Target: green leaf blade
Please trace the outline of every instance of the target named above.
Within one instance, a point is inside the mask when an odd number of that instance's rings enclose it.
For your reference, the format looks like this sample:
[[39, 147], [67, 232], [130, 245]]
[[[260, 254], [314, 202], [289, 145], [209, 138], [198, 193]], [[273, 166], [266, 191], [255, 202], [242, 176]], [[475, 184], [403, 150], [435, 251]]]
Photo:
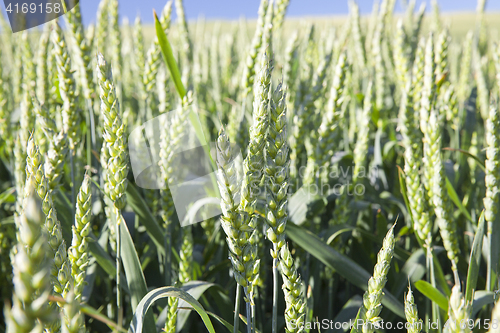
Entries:
[[435, 302], [443, 311], [447, 312], [448, 310], [448, 301], [445, 295], [443, 294], [437, 289], [427, 282], [422, 280], [415, 282], [415, 287], [423, 294], [433, 302]]
[[[133, 319], [128, 332], [135, 333], [142, 333], [143, 329], [144, 319], [150, 306], [156, 301], [163, 298], [176, 297], [186, 302], [192, 306], [195, 311], [199, 314], [207, 329], [211, 333], [215, 333], [215, 331], [206, 311], [205, 311], [203, 307], [195, 298], [185, 291], [181, 289], [173, 287], [163, 287], [152, 290], [143, 297], [135, 310]], [[145, 332], [155, 332], [146, 329]]]
[[469, 264], [467, 276], [466, 289], [465, 298], [468, 302], [472, 301], [474, 291], [476, 287], [478, 278], [481, 255], [482, 246], [485, 227], [484, 209], [479, 219], [478, 226], [474, 239], [471, 251]]
[[155, 19], [155, 27], [159, 45], [162, 52], [163, 57], [167, 65], [175, 85], [177, 92], [182, 100], [186, 95], [186, 90], [182, 82], [180, 72], [174, 57], [172, 49], [165, 32], [163, 29], [155, 11], [154, 15]]
[[[135, 311], [139, 304], [141, 299], [147, 294], [147, 288], [145, 279], [137, 253], [132, 239], [126, 224], [121, 215], [116, 218], [121, 219], [119, 225], [119, 229], [121, 240], [120, 252], [127, 282], [130, 293], [131, 299], [132, 310]], [[145, 316], [144, 324], [147, 332], [155, 332], [156, 329], [152, 313]]]

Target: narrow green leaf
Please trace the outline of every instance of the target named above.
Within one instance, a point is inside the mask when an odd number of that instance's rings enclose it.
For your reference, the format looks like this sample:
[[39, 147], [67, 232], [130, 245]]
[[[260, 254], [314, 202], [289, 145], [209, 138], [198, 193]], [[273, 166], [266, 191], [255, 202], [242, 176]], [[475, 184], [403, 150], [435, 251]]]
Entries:
[[[242, 314], [239, 315], [239, 316], [244, 325], [247, 326], [247, 317]], [[255, 330], [256, 333], [260, 333], [260, 331], [259, 330]]]
[[[195, 311], [200, 315], [207, 329], [210, 333], [215, 333], [215, 331], [207, 313], [199, 302], [188, 293], [181, 289], [173, 287], [163, 287], [152, 290], [143, 297], [135, 310], [133, 319], [128, 332], [137, 333], [143, 333], [143, 328], [144, 318], [146, 315], [150, 306], [156, 301], [163, 298], [176, 297], [185, 301], [192, 306]], [[144, 329], [146, 333], [155, 332], [155, 330]]]
[[[118, 224], [121, 240], [121, 246], [119, 250], [120, 252], [127, 283], [130, 293], [132, 310], [135, 311], [141, 300], [147, 293], [147, 287], [145, 279], [137, 253], [132, 239], [126, 224], [121, 214], [118, 214], [117, 219], [120, 219]], [[146, 316], [144, 322], [147, 332], [155, 332], [156, 329], [152, 313], [151, 313]]]
[[5, 202], [12, 203], [16, 201], [14, 194], [16, 190], [15, 191], [15, 187], [10, 187], [12, 188], [9, 188], [2, 193], [0, 195], [0, 204], [2, 204]]
[[[182, 81], [180, 72], [177, 64], [170, 44], [165, 32], [162, 27], [157, 16], [156, 12], [154, 12], [156, 32], [159, 44], [165, 63], [166, 63], [179, 95], [182, 100], [185, 97], [187, 93]], [[210, 160], [211, 166], [213, 171], [217, 170], [216, 164], [213, 160], [208, 143], [204, 134], [202, 125], [196, 113], [195, 113], [192, 107], [189, 111], [189, 119], [195, 131], [197, 137]], [[216, 178], [211, 175], [212, 182], [215, 188], [217, 188]]]
[[127, 201], [135, 213], [139, 216], [139, 220], [144, 227], [145, 227], [147, 232], [152, 239], [160, 253], [165, 254], [164, 243], [164, 232], [158, 224], [155, 217], [154, 217], [146, 203], [142, 197], [139, 193], [136, 186], [130, 182], [127, 188]]
[[341, 225], [337, 225], [333, 226], [327, 230], [322, 238], [326, 240], [326, 244], [330, 245], [338, 236], [346, 232], [352, 231], [357, 229], [349, 225], [343, 224], [339, 224]]
[[473, 296], [473, 292], [476, 287], [478, 278], [481, 255], [485, 225], [484, 210], [483, 210], [480, 216], [478, 224], [471, 251], [468, 270], [467, 276], [466, 289], [465, 297], [466, 301], [472, 301]]
[[[208, 289], [212, 288], [217, 292], [224, 293], [225, 291], [222, 287], [216, 284], [203, 281], [190, 281], [184, 284], [180, 288], [191, 295], [194, 299], [198, 300]], [[179, 309], [177, 317], [176, 331], [181, 332], [192, 310], [185, 301], [181, 299], [178, 304], [178, 309]], [[156, 326], [158, 330], [162, 329], [165, 325], [166, 320], [167, 316], [168, 307], [165, 307], [158, 316], [156, 322]], [[226, 305], [224, 306], [231, 306], [231, 302], [228, 298]]]
[[[356, 324], [352, 326], [350, 333], [360, 333], [363, 331], [359, 329], [358, 324], [357, 326]], [[362, 307], [360, 306], [357, 312], [356, 316], [354, 320], [354, 323], [357, 323], [358, 321], [358, 319], [360, 319]]]
[[[364, 290], [367, 290], [367, 285], [368, 281], [371, 276], [367, 271], [352, 260], [338, 252], [329, 246], [318, 237], [309, 231], [290, 222], [287, 226], [287, 236], [300, 246], [327, 266], [333, 269], [345, 278], [351, 283]], [[401, 318], [405, 318], [403, 304], [398, 301], [389, 291], [384, 288], [385, 295], [382, 299], [382, 304]]]
[[[219, 285], [203, 281], [190, 281], [182, 286], [181, 289], [187, 292], [197, 300], [203, 297], [207, 290], [212, 298], [213, 296], [214, 304], [210, 304], [212, 307], [215, 303], [216, 308], [224, 312], [224, 316], [228, 318], [233, 315], [234, 306], [232, 300], [227, 295], [227, 290], [223, 288]], [[189, 316], [193, 308], [187, 305], [185, 301], [180, 300], [178, 306], [179, 311], [178, 314], [176, 331], [179, 332], [184, 328], [184, 322], [181, 326], [180, 319], [181, 313], [185, 312]], [[164, 328], [167, 316], [168, 307], [165, 307], [158, 316], [156, 320], [156, 325], [158, 331]], [[204, 285], [210, 285], [206, 289]]]
[[154, 12], [156, 33], [163, 57], [167, 65], [175, 85], [177, 92], [182, 100], [186, 95], [186, 91], [182, 82], [181, 75], [173, 54], [171, 46], [158, 18], [156, 12]]
[[[225, 320], [221, 317], [211, 312], [207, 311], [207, 314], [215, 319], [228, 329], [229, 332], [232, 333], [234, 332], [234, 326]], [[238, 332], [239, 332], [241, 333], [242, 332], [238, 330]]]
[[[216, 284], [203, 281], [189, 281], [180, 288], [185, 291], [191, 295], [194, 299], [198, 300], [203, 294], [206, 290], [212, 287], [217, 286]], [[177, 332], [181, 331], [187, 320], [191, 310], [184, 310], [182, 309], [178, 311], [177, 322]], [[178, 304], [178, 308], [186, 307], [187, 302], [181, 299]]]
[[443, 311], [447, 312], [448, 310], [448, 301], [445, 295], [443, 294], [437, 289], [427, 282], [423, 280], [422, 280], [415, 282], [415, 286], [419, 291], [433, 302], [437, 304]]
[[450, 198], [454, 203], [458, 209], [462, 212], [467, 219], [473, 223], [474, 223], [471, 216], [464, 206], [463, 205], [456, 192], [453, 186], [449, 180], [447, 176], [446, 179], [446, 184], [447, 192]]
[[0, 221], [0, 225], [4, 225], [15, 224], [15, 221], [14, 216], [9, 216], [7, 217], [6, 217], [1, 220]]

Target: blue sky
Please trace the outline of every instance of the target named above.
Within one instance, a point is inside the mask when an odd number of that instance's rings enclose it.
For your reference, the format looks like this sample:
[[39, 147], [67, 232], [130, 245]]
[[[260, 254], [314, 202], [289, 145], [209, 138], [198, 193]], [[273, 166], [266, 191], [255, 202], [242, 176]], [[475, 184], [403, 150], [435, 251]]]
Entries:
[[[260, 0], [184, 0], [186, 14], [188, 19], [195, 19], [203, 14], [207, 19], [238, 19], [241, 15], [251, 19], [256, 17]], [[348, 13], [348, 0], [291, 0], [287, 16], [293, 16], [316, 15], [340, 15]], [[132, 21], [139, 12], [144, 23], [152, 22], [152, 7], [160, 12], [167, 0], [119, 0], [121, 18], [126, 16]], [[459, 11], [474, 11], [476, 6], [476, 0], [438, 0], [442, 12]], [[95, 14], [98, 6], [99, 0], [80, 0], [84, 20], [87, 24], [95, 21]], [[366, 14], [370, 13], [373, 5], [373, 0], [357, 0], [362, 14]], [[487, 0], [487, 11], [500, 11], [500, 0]], [[417, 6], [422, 2], [427, 2], [429, 8], [430, 0], [417, 0]], [[401, 8], [398, 1], [397, 9]], [[1, 6], [3, 8], [3, 0]]]
[[[249, 18], [256, 18], [260, 0], [184, 0], [186, 14], [188, 19], [195, 19], [203, 14], [208, 19], [222, 18], [223, 19], [236, 19], [242, 16]], [[327, 15], [344, 14], [348, 13], [348, 0], [291, 0], [288, 12], [289, 16], [318, 15]], [[159, 13], [167, 0], [120, 0], [120, 12], [123, 16], [127, 16], [132, 21], [139, 12], [144, 22], [152, 22], [152, 8], [155, 8]], [[476, 6], [476, 0], [437, 0], [442, 11], [474, 11]], [[80, 0], [85, 22], [90, 22], [95, 20], [95, 14], [99, 1], [97, 0]], [[362, 14], [370, 14], [374, 0], [357, 0]], [[500, 11], [500, 0], [487, 0], [487, 11]], [[417, 5], [422, 2], [427, 2], [430, 9], [430, 0], [417, 0]], [[398, 2], [398, 9], [400, 0]]]

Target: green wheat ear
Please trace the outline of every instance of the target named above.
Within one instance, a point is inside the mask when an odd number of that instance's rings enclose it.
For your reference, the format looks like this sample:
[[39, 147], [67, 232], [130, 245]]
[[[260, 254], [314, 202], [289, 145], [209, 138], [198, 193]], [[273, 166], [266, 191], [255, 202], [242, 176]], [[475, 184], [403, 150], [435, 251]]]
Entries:
[[269, 0], [261, 0], [259, 8], [258, 15], [257, 28], [253, 37], [252, 42], [250, 48], [246, 57], [245, 66], [243, 72], [242, 80], [240, 85], [242, 90], [242, 99], [246, 99], [253, 86], [255, 74], [255, 66], [257, 57], [262, 44], [262, 37], [264, 29], [265, 21], [267, 10], [269, 6]]
[[111, 71], [111, 67], [105, 60], [102, 54], [98, 54], [97, 59], [97, 68], [100, 91], [101, 111], [104, 121], [104, 130], [103, 137], [104, 141], [102, 150], [106, 165], [105, 182], [104, 190], [113, 202], [115, 207], [120, 210], [124, 208], [126, 203], [126, 199], [125, 194], [128, 183], [127, 175], [128, 173], [128, 152], [125, 140], [125, 125], [122, 121], [120, 108], [115, 87], [115, 83]]
[[292, 254], [291, 254], [287, 244], [286, 244], [281, 248], [280, 261], [281, 274], [283, 279], [283, 284], [282, 288], [284, 293], [286, 306], [285, 313], [286, 328], [285, 329], [287, 333], [294, 333], [303, 332], [302, 328], [305, 320], [306, 305], [305, 298], [302, 291], [303, 285], [300, 276], [297, 271]]
[[61, 324], [61, 333], [86, 333], [84, 317], [80, 310], [80, 304], [79, 300], [75, 296], [75, 292], [71, 289], [65, 299], [67, 303], [63, 306], [63, 310]]
[[34, 183], [38, 195], [42, 201], [42, 210], [46, 217], [44, 226], [47, 232], [49, 249], [48, 253], [54, 258], [51, 269], [52, 283], [56, 294], [64, 298], [72, 284], [72, 277], [70, 272], [71, 264], [68, 258], [66, 244], [62, 236], [62, 228], [56, 212], [55, 206], [52, 200], [52, 192], [49, 187], [43, 170], [42, 157], [39, 151], [39, 147], [36, 145], [33, 136], [28, 141], [27, 152], [26, 171], [27, 179]]
[[238, 183], [236, 166], [229, 139], [224, 130], [225, 129], [221, 129], [217, 141], [217, 157], [216, 161], [218, 169], [217, 174], [217, 179], [221, 197], [221, 207], [222, 211], [221, 224], [227, 236], [227, 242], [230, 252], [232, 265], [235, 272], [235, 279], [240, 286], [247, 287], [248, 283], [246, 277], [251, 272], [246, 272], [254, 269], [244, 259], [243, 253], [247, 252], [248, 242], [248, 236], [247, 232], [252, 230], [244, 223], [244, 219], [240, 216], [239, 207], [239, 198], [240, 184]]
[[408, 333], [420, 333], [423, 326], [423, 322], [418, 316], [418, 312], [416, 304], [415, 305], [413, 295], [410, 284], [408, 287], [408, 292], [405, 297], [405, 300], [404, 304], [405, 308], [405, 316], [409, 326], [407, 330]]
[[88, 248], [89, 234], [91, 230], [90, 220], [92, 215], [91, 208], [92, 199], [90, 183], [90, 176], [85, 176], [78, 193], [76, 206], [75, 219], [75, 223], [72, 227], [72, 241], [71, 246], [68, 250], [68, 255], [71, 262], [71, 273], [73, 277], [74, 283], [73, 297], [80, 302], [85, 284], [86, 271], [89, 264], [89, 252]]
[[445, 171], [441, 152], [442, 140], [441, 128], [438, 122], [438, 116], [436, 110], [432, 109], [430, 113], [428, 124], [428, 129], [424, 132], [425, 146], [424, 144], [425, 159], [425, 163], [424, 169], [430, 173], [430, 179], [428, 179], [429, 189], [429, 194], [436, 216], [436, 221], [439, 227], [440, 233], [449, 259], [452, 263], [452, 268], [455, 273], [457, 269], [456, 264], [459, 258], [460, 249], [458, 245], [457, 226], [452, 214], [452, 204], [447, 193], [446, 184]]
[[266, 148], [266, 165], [264, 171], [266, 176], [267, 186], [267, 200], [268, 208], [266, 221], [268, 225], [267, 232], [267, 236], [274, 246], [272, 253], [273, 258], [277, 258], [281, 248], [285, 243], [285, 229], [287, 217], [287, 213], [289, 177], [289, 150], [287, 142], [286, 120], [286, 95], [283, 90], [281, 82], [272, 95], [271, 109], [269, 120], [269, 130]]
[[77, 66], [77, 75], [78, 83], [82, 88], [85, 99], [90, 99], [94, 92], [93, 73], [91, 53], [91, 42], [86, 39], [85, 33], [85, 29], [82, 22], [81, 11], [79, 2], [75, 4], [76, 0], [70, 0], [73, 6], [72, 10], [68, 11], [64, 16], [69, 27], [71, 40], [72, 42], [74, 59]]
[[24, 201], [23, 205], [24, 209], [23, 213], [15, 218], [18, 229], [17, 234], [18, 241], [12, 260], [14, 279], [13, 308], [5, 307], [5, 316], [8, 333], [42, 332], [45, 324], [52, 322], [55, 318], [54, 308], [49, 306], [48, 298], [52, 288], [50, 282], [51, 259], [45, 254], [50, 253], [48, 237], [43, 225], [44, 217], [40, 201], [36, 192], [36, 184], [33, 176], [28, 176], [25, 186]]
[[64, 131], [67, 133], [69, 141], [69, 147], [73, 155], [75, 152], [76, 146], [79, 141], [80, 127], [80, 114], [78, 110], [77, 103], [76, 84], [71, 67], [72, 60], [69, 54], [69, 49], [62, 32], [61, 27], [55, 23], [51, 38], [54, 47], [53, 51], [56, 59], [59, 84], [59, 90], [63, 101], [62, 114]]
[[394, 229], [395, 225], [393, 225], [387, 233], [383, 241], [382, 247], [377, 256], [377, 263], [374, 268], [373, 275], [368, 282], [368, 289], [363, 296], [363, 303], [360, 314], [360, 317], [364, 319], [367, 325], [363, 326], [363, 333], [370, 333], [374, 332], [374, 327], [369, 324], [375, 325], [382, 320], [379, 316], [382, 309], [382, 298], [384, 294], [383, 289], [385, 287], [387, 280], [387, 276], [394, 253], [395, 240], [394, 235]]
[[467, 324], [465, 329], [460, 325], [464, 323], [469, 323], [471, 313], [472, 309], [472, 305], [470, 302], [466, 301], [464, 296], [462, 293], [459, 285], [455, 285], [452, 289], [449, 301], [448, 314], [448, 321], [445, 326], [443, 332], [447, 333], [458, 332], [471, 332]]

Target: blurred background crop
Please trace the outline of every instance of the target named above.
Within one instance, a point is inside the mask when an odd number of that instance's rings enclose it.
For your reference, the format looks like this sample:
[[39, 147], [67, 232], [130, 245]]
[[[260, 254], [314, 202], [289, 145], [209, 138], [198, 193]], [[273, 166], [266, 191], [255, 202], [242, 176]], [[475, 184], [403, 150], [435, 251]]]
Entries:
[[[208, 19], [215, 19], [236, 20], [243, 16], [249, 19], [256, 19], [260, 0], [187, 0], [185, 2], [186, 16], [188, 20], [194, 20], [202, 16]], [[336, 0], [295, 0], [290, 2], [287, 13], [287, 17], [348, 15], [348, 2]], [[120, 4], [119, 12], [121, 17], [128, 17], [131, 21], [139, 14], [144, 23], [153, 23], [152, 8], [160, 13], [167, 0], [122, 0]], [[438, 3], [443, 13], [474, 12], [476, 8], [476, 1], [468, 0], [439, 0]], [[95, 14], [99, 5], [99, 0], [80, 0], [83, 19], [85, 24], [95, 23]], [[374, 0], [357, 0], [362, 15], [367, 15], [372, 12]], [[500, 0], [487, 1], [486, 12], [500, 12]], [[427, 12], [432, 11], [431, 0], [418, 0], [416, 8], [422, 3], [426, 3]], [[395, 8], [395, 12], [402, 12], [402, 4], [398, 1]], [[4, 12], [5, 8], [2, 1], [0, 5]], [[173, 18], [177, 17], [173, 12]]]

